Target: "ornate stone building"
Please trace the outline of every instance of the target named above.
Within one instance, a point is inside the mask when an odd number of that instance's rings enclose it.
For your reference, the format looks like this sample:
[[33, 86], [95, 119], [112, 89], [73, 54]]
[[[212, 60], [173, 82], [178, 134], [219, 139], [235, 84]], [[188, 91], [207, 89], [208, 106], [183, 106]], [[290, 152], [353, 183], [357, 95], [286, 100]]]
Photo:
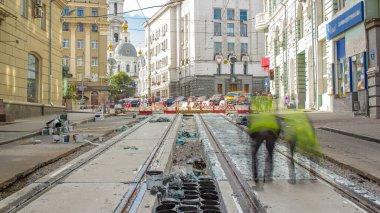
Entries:
[[0, 0], [0, 121], [9, 120], [16, 118], [35, 116], [41, 115], [63, 110], [62, 103], [62, 60], [61, 43], [62, 45], [61, 14], [62, 10], [65, 6], [66, 2], [63, 0], [50, 1], [46, 0], [35, 1], [23, 0]]

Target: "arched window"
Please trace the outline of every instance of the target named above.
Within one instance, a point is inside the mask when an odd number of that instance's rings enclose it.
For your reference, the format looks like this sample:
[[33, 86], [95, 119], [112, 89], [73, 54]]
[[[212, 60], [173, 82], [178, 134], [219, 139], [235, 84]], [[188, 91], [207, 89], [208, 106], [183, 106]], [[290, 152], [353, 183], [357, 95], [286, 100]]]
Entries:
[[38, 58], [34, 55], [30, 54], [28, 54], [28, 69], [27, 88], [27, 101], [30, 102], [38, 102], [37, 95], [38, 95], [39, 71], [39, 67], [40, 67]]
[[118, 33], [115, 33], [114, 36], [114, 41], [117, 42], [119, 41], [119, 38]]
[[130, 65], [128, 63], [126, 66], [126, 71], [129, 72], [130, 72]]

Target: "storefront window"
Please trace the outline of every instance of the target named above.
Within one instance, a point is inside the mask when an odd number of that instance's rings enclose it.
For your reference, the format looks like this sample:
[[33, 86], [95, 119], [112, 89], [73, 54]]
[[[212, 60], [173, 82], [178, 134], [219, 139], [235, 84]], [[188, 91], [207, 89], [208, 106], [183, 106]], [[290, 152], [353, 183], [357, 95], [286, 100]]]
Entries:
[[352, 72], [352, 89], [354, 92], [366, 89], [366, 83], [365, 78], [366, 80], [365, 73], [365, 53], [361, 53], [356, 55], [351, 58]]

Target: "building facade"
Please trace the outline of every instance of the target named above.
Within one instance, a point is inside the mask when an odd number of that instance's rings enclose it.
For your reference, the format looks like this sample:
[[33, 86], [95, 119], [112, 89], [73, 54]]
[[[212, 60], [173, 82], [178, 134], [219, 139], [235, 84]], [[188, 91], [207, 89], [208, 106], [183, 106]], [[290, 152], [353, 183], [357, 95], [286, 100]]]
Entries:
[[146, 56], [148, 73], [150, 73], [151, 89], [151, 95], [164, 97], [171, 96], [196, 96], [218, 94], [225, 94], [229, 91], [244, 90], [248, 92], [265, 91], [265, 81], [268, 75], [260, 68], [260, 60], [264, 53], [263, 35], [255, 31], [253, 19], [258, 12], [262, 10], [262, 1], [237, 0], [233, 1], [222, 0], [214, 1], [185, 1], [178, 3], [174, 2], [164, 7], [153, 16], [144, 26], [146, 30], [146, 45], [147, 51]]
[[74, 1], [69, 1], [63, 11], [63, 26], [62, 24], [63, 36], [62, 46], [63, 52], [63, 66], [68, 68], [68, 72], [73, 75], [68, 82], [77, 86], [78, 97], [84, 97], [82, 104], [89, 105], [101, 105], [108, 101], [108, 96], [110, 88], [108, 84], [107, 67], [107, 42], [108, 30], [107, 11], [107, 4], [106, 0], [95, 0], [90, 2], [83, 0], [78, 0]]
[[366, 28], [366, 21], [378, 16], [378, 1], [350, 0], [309, 0], [301, 1], [291, 0], [279, 2], [274, 0], [264, 0], [264, 11], [256, 16], [256, 28], [265, 34], [265, 61], [270, 62], [264, 65], [275, 74], [270, 83], [271, 91], [279, 97], [278, 102], [283, 103], [288, 96], [292, 107], [299, 108], [313, 109], [325, 111], [350, 111], [360, 114], [369, 115], [368, 74], [368, 52]]
[[62, 54], [61, 50], [62, 32], [60, 27], [62, 23], [60, 19], [62, 10], [67, 2], [62, 0], [50, 1], [45, 0], [39, 1], [17, 0], [0, 0], [0, 100], [0, 121], [10, 120], [17, 118], [36, 116], [63, 110], [62, 103]]

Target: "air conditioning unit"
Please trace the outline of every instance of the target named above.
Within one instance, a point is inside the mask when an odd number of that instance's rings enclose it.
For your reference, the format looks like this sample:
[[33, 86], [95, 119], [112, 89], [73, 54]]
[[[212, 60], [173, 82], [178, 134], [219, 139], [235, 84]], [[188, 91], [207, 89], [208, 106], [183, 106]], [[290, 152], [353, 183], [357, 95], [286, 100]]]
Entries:
[[42, 7], [43, 5], [43, 0], [35, 0], [35, 5], [38, 7]]
[[34, 9], [34, 18], [41, 18], [45, 15], [42, 13], [44, 13], [42, 8], [38, 7], [37, 7], [35, 8]]

